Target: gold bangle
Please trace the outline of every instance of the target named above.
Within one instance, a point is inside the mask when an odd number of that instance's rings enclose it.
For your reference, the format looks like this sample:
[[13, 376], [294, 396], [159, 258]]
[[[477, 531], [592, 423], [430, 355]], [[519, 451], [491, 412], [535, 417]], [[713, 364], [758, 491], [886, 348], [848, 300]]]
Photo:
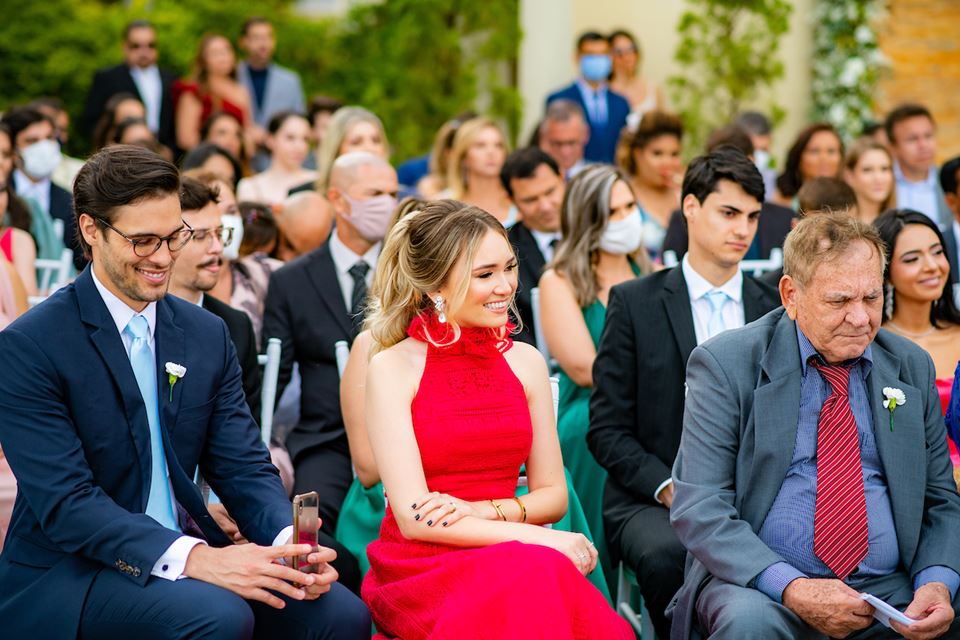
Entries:
[[505, 521], [507, 520], [503, 512], [499, 503], [491, 499], [490, 501], [489, 501], [494, 508], [497, 514], [501, 520]]
[[521, 512], [521, 517], [520, 522], [525, 524], [527, 517], [527, 513], [526, 509], [524, 505], [519, 498], [515, 497], [512, 499], [517, 503], [520, 508]]

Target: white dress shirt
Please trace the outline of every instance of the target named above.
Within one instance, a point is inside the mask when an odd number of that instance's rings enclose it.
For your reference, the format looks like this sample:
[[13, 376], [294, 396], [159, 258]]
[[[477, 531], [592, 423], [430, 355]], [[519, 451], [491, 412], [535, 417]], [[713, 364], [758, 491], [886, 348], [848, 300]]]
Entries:
[[893, 168], [896, 185], [896, 203], [898, 208], [906, 208], [921, 212], [935, 222], [939, 220], [939, 198], [938, 174], [935, 167], [931, 167], [925, 180], [918, 182], [911, 181], [904, 175], [899, 163], [895, 162]]
[[712, 291], [717, 290], [724, 292], [727, 296], [723, 304], [721, 311], [724, 326], [727, 330], [744, 326], [745, 322], [745, 316], [742, 297], [743, 279], [742, 272], [738, 269], [732, 278], [718, 287], [713, 285], [691, 267], [688, 254], [683, 257], [681, 266], [684, 278], [686, 282], [690, 298], [696, 338], [698, 345], [705, 341], [709, 335], [707, 326], [714, 311], [706, 295]]
[[369, 289], [372, 283], [374, 273], [382, 244], [382, 242], [376, 243], [362, 256], [356, 254], [344, 244], [334, 229], [330, 242], [330, 251], [336, 270], [341, 292], [344, 300], [346, 310], [350, 312], [352, 308], [352, 297], [354, 285], [354, 278], [348, 271], [359, 261], [363, 259], [370, 267], [364, 278]]
[[[91, 274], [96, 288], [108, 310], [115, 324], [129, 359], [133, 340], [125, 330], [131, 319], [136, 315], [142, 315], [147, 321], [149, 329], [148, 334], [148, 344], [155, 357], [156, 302], [148, 303], [144, 310], [138, 313], [105, 287], [98, 279], [95, 270], [91, 268]], [[199, 544], [207, 544], [204, 540], [190, 536], [183, 535], [172, 543], [156, 562], [151, 571], [151, 575], [170, 580], [176, 580], [182, 577], [188, 556], [193, 547]], [[282, 530], [274, 540], [274, 546], [285, 544], [292, 536], [293, 526], [288, 526]], [[172, 497], [171, 502], [174, 503], [172, 485], [169, 489]]]
[[50, 213], [51, 187], [51, 179], [48, 177], [35, 182], [18, 168], [13, 171], [15, 192], [23, 198], [31, 198], [35, 200], [45, 212]]
[[547, 232], [530, 229], [531, 234], [532, 234], [545, 261], [549, 263], [552, 259], [554, 255], [554, 247], [552, 243], [560, 240], [561, 236], [560, 232]]
[[158, 67], [154, 64], [144, 69], [137, 67], [129, 67], [130, 74], [137, 88], [145, 108], [146, 120], [149, 129], [155, 134], [159, 133], [160, 121], [160, 114], [162, 103], [162, 82]]
[[588, 119], [591, 125], [602, 125], [606, 123], [608, 118], [607, 107], [607, 94], [608, 88], [606, 83], [602, 83], [595, 89], [588, 84], [583, 78], [578, 78], [576, 82], [587, 110]]

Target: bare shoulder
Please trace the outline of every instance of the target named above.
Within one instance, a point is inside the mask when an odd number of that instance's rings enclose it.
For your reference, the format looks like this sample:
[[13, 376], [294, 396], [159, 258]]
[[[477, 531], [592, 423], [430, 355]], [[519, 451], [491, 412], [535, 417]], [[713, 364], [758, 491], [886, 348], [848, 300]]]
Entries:
[[543, 291], [555, 293], [566, 293], [573, 297], [573, 290], [569, 281], [560, 271], [550, 268], [543, 273], [538, 283], [539, 288]]
[[514, 373], [527, 390], [548, 378], [547, 366], [541, 353], [533, 346], [523, 342], [515, 341], [509, 350], [504, 353], [504, 357]]
[[426, 358], [426, 345], [422, 342], [411, 338], [407, 338], [397, 344], [375, 354], [370, 360], [368, 368], [368, 380], [374, 381], [379, 385], [384, 385], [395, 391], [416, 390], [423, 372]]

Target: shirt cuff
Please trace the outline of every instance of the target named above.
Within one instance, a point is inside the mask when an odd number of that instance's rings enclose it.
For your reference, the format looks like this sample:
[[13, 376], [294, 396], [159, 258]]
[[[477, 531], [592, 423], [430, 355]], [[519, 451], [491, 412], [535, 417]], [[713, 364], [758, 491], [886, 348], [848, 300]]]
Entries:
[[293, 542], [295, 542], [291, 540], [293, 533], [293, 525], [284, 528], [275, 538], [272, 545], [273, 547], [279, 546]]
[[181, 536], [174, 541], [160, 557], [151, 570], [151, 575], [173, 581], [178, 580], [183, 577], [186, 562], [189, 554], [197, 544], [208, 544], [201, 539], [189, 536]]
[[658, 497], [662, 490], [673, 483], [672, 478], [668, 478], [656, 487], [654, 493], [654, 497], [655, 501], [659, 504], [664, 504]]
[[805, 574], [786, 562], [778, 562], [769, 566], [756, 577], [754, 581], [754, 587], [781, 605], [783, 592], [790, 583], [799, 578], [807, 578]]
[[951, 601], [953, 600], [960, 586], [960, 576], [956, 571], [949, 567], [941, 565], [933, 565], [922, 570], [914, 577], [914, 589], [915, 591], [924, 585], [933, 582], [940, 582], [946, 585], [950, 593]]

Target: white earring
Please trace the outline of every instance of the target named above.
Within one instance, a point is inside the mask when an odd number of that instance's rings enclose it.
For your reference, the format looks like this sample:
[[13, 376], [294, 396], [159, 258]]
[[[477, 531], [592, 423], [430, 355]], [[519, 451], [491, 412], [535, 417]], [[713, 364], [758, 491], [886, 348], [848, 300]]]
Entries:
[[891, 284], [887, 283], [885, 287], [885, 307], [884, 312], [887, 320], [892, 318], [894, 307], [894, 290]]
[[445, 323], [446, 321], [445, 309], [444, 300], [442, 296], [438, 295], [434, 301], [434, 305], [438, 315], [438, 319], [441, 323]]

